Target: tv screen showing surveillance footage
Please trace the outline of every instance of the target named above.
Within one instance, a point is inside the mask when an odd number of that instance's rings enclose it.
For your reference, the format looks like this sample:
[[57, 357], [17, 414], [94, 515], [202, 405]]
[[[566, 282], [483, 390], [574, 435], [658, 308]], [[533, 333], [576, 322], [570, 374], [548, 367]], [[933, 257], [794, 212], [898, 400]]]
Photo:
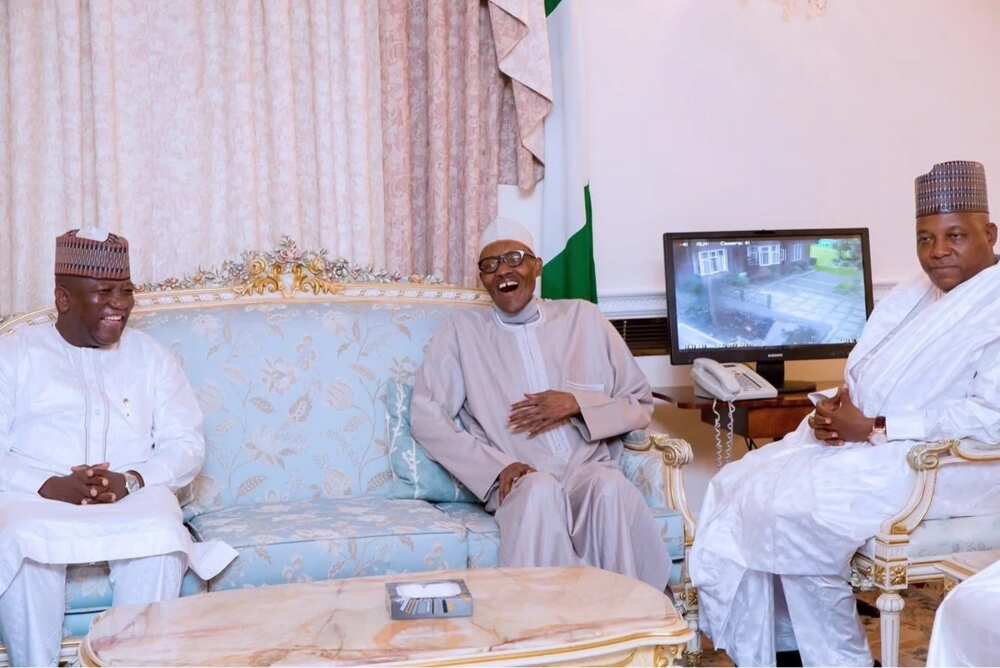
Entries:
[[863, 239], [859, 236], [824, 237], [673, 239], [672, 243], [678, 348], [683, 350], [855, 343], [867, 320]]

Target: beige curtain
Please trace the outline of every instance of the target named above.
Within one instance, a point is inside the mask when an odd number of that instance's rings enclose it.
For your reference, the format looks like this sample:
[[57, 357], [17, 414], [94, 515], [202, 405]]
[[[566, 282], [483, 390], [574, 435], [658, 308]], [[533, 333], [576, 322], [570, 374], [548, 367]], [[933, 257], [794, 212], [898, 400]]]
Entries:
[[475, 285], [478, 275], [475, 266], [479, 231], [496, 216], [498, 183], [531, 187], [542, 177], [542, 122], [551, 105], [551, 86], [543, 3], [534, 1], [484, 2], [480, 0], [380, 0], [383, 152], [387, 246], [386, 255], [390, 265], [407, 273], [435, 274], [452, 283]]
[[495, 214], [497, 181], [531, 184], [541, 176], [540, 128], [551, 97], [537, 71], [548, 72], [547, 48], [536, 0], [141, 0], [0, 0], [0, 314], [29, 310], [51, 303], [53, 238], [65, 230], [96, 223], [131, 239], [133, 277], [144, 282], [186, 275], [254, 248], [270, 248], [286, 234], [307, 248], [325, 247], [335, 256], [404, 273], [437, 273], [451, 282], [474, 283], [472, 258], [479, 231]]
[[5, 210], [0, 235], [0, 314], [40, 307], [51, 301], [53, 238], [64, 230], [95, 222], [130, 239], [134, 278], [155, 282], [220, 262], [250, 248], [269, 248], [285, 233], [307, 247], [325, 246], [334, 254], [381, 266], [385, 263], [381, 168], [382, 154], [377, 6], [365, 0], [280, 0], [229, 2], [193, 0], [8, 0], [0, 7], [0, 195]]

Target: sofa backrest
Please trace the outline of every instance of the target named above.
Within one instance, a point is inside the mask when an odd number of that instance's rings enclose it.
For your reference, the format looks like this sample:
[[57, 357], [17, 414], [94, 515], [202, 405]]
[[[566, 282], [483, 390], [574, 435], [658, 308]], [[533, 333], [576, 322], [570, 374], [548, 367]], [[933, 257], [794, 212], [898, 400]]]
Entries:
[[[331, 280], [332, 264], [322, 271], [309, 260], [260, 264], [257, 271], [240, 271], [227, 285], [190, 289], [141, 291], [129, 325], [151, 335], [180, 358], [203, 410], [207, 455], [201, 474], [184, 494], [187, 516], [231, 505], [385, 493], [391, 478], [387, 455], [384, 392], [388, 381], [410, 382], [423, 357], [423, 350], [439, 324], [457, 309], [488, 307], [489, 299], [485, 292], [377, 276], [379, 283]], [[52, 310], [43, 310], [2, 324], [0, 333], [53, 320]]]

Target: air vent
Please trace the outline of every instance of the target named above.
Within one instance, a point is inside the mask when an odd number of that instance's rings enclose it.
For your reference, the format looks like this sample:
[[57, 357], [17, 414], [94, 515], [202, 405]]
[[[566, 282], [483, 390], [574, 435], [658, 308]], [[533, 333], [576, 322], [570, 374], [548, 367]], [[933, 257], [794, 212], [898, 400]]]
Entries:
[[654, 317], [650, 318], [635, 318], [611, 320], [612, 324], [625, 341], [632, 353], [637, 356], [660, 355], [669, 354], [669, 344], [667, 319], [663, 317]]

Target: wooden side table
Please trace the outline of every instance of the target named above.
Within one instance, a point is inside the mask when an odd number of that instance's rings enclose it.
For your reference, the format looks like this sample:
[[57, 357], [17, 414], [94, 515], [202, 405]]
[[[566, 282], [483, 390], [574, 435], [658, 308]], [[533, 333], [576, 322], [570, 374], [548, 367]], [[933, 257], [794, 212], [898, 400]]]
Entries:
[[[756, 447], [754, 439], [779, 439], [797, 428], [803, 418], [813, 410], [813, 406], [807, 394], [783, 394], [771, 399], [759, 399], [735, 402], [735, 411], [733, 417], [733, 431], [747, 440], [748, 448]], [[683, 409], [700, 411], [701, 421], [714, 426], [715, 418], [712, 407], [713, 399], [695, 396], [693, 386], [653, 387], [653, 396]], [[718, 401], [717, 409], [721, 416], [723, 430], [729, 430], [727, 402]], [[816, 386], [823, 388], [837, 385], [837, 381], [819, 381]]]

